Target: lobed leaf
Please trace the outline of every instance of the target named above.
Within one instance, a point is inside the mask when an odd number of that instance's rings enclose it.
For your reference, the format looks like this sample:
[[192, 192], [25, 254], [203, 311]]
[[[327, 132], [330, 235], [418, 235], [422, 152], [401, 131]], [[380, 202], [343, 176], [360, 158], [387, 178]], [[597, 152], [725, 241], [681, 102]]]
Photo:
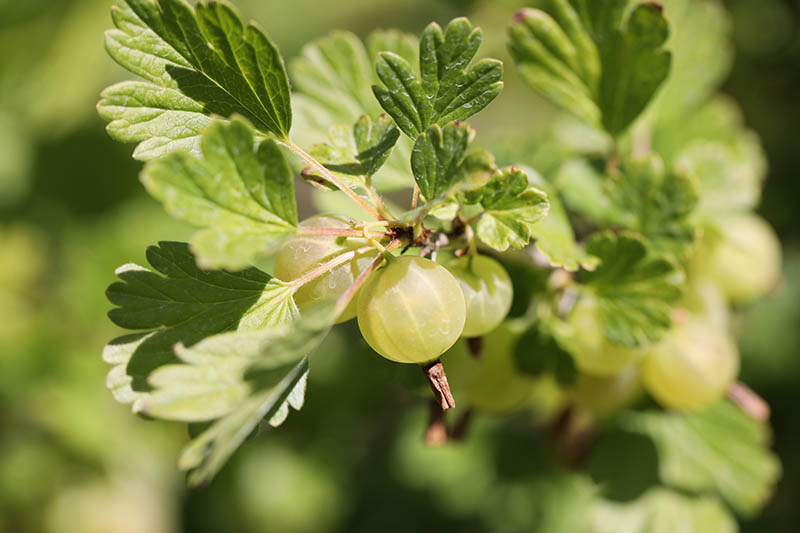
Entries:
[[449, 191], [455, 185], [466, 177], [466, 172], [463, 166], [467, 148], [475, 136], [474, 130], [467, 125], [454, 122], [450, 122], [442, 128], [437, 124], [432, 125], [416, 139], [411, 158], [411, 164], [414, 177], [424, 198], [429, 201], [437, 199]]
[[643, 496], [629, 503], [600, 500], [596, 503], [592, 513], [594, 526], [593, 531], [600, 533], [669, 533], [681, 531], [696, 532], [736, 533], [739, 529], [733, 516], [718, 499], [708, 495], [690, 496], [661, 487], [654, 487], [646, 492]]
[[178, 343], [189, 346], [209, 336], [231, 330], [250, 330], [275, 325], [292, 319], [298, 314], [292, 298], [293, 290], [286, 284], [253, 267], [237, 272], [199, 269], [187, 243], [162, 242], [147, 249], [147, 258], [154, 271], [132, 264], [118, 268], [117, 274], [121, 281], [108, 286], [107, 297], [116, 307], [109, 312], [110, 319], [119, 326], [140, 332], [120, 337], [111, 341], [103, 351], [103, 359], [114, 366], [109, 372], [107, 383], [118, 401], [133, 404], [134, 410], [140, 410], [142, 400], [151, 389], [146, 380], [155, 369], [177, 361], [172, 347]]
[[780, 474], [780, 465], [776, 457], [768, 448], [769, 430], [766, 425], [753, 419], [731, 403], [723, 401], [703, 411], [691, 413], [675, 413], [655, 411], [629, 412], [622, 420], [623, 426], [630, 430], [651, 437], [658, 452], [660, 477], [664, 483], [677, 489], [697, 493], [717, 493], [738, 513], [744, 516], [752, 516], [761, 508], [772, 493]]
[[694, 223], [691, 219], [699, 200], [695, 182], [688, 173], [667, 173], [661, 160], [657, 155], [652, 154], [647, 156], [624, 161], [620, 171], [612, 172], [605, 181], [606, 189], [622, 226], [646, 237], [655, 253], [671, 255], [676, 258], [683, 258], [687, 248], [693, 244], [696, 232]]
[[671, 55], [662, 48], [670, 32], [660, 5], [653, 2], [637, 4], [627, 18], [623, 17], [628, 0], [600, 0], [593, 2], [578, 0], [553, 0], [551, 14], [538, 9], [523, 9], [515, 15], [509, 30], [510, 48], [524, 81], [565, 109], [590, 125], [601, 125], [614, 137], [622, 133], [645, 108], [669, 74]]
[[[301, 55], [290, 62], [289, 66], [294, 84], [293, 104], [296, 118], [292, 136], [300, 144], [313, 145], [328, 162], [358, 163], [352, 158], [356, 150], [351, 141], [350, 126], [366, 114], [376, 123], [385, 121], [379, 116], [383, 111], [372, 93], [371, 86], [378, 81], [372, 65], [380, 51], [393, 51], [416, 63], [418, 44], [414, 36], [395, 31], [376, 31], [367, 36], [366, 47], [356, 35], [345, 31], [335, 31], [304, 46]], [[408, 187], [409, 161], [411, 146], [409, 139], [399, 139], [384, 165], [373, 173], [375, 185], [380, 191]], [[322, 147], [325, 140], [330, 147]]]
[[535, 240], [535, 246], [547, 259], [551, 266], [563, 268], [574, 273], [581, 267], [589, 271], [594, 269], [598, 263], [598, 259], [588, 254], [583, 247], [576, 242], [575, 235], [566, 212], [559, 196], [551, 185], [533, 171], [528, 170], [528, 175], [532, 184], [544, 192], [547, 196], [549, 207], [547, 215], [532, 228], [532, 235]]
[[443, 125], [449, 122], [465, 120], [487, 106], [502, 90], [503, 63], [493, 59], [482, 59], [470, 65], [482, 40], [482, 33], [465, 18], [458, 18], [451, 21], [444, 30], [436, 23], [431, 23], [424, 31], [420, 39], [419, 73], [415, 72], [407, 59], [395, 53], [385, 51], [377, 55], [376, 70], [382, 85], [374, 85], [372, 89], [382, 108], [393, 117], [399, 128], [409, 137], [415, 140], [433, 124]]
[[271, 253], [284, 238], [294, 233], [297, 225], [297, 210], [294, 195], [293, 176], [280, 150], [273, 140], [262, 141], [256, 148], [253, 134], [249, 126], [237, 119], [229, 123], [217, 121], [207, 128], [201, 139], [201, 157], [183, 153], [176, 153], [149, 163], [142, 172], [141, 179], [149, 193], [164, 204], [167, 211], [177, 218], [202, 228], [192, 239], [192, 246], [202, 266], [214, 268], [241, 268], [250, 263], [255, 255]]
[[[98, 107], [101, 116], [110, 121], [109, 132], [114, 138], [127, 142], [145, 142], [134, 155], [146, 160], [177, 150], [197, 148], [197, 139], [204, 116], [215, 115], [226, 117], [236, 114], [244, 116], [262, 132], [274, 134], [280, 138], [287, 137], [292, 121], [288, 76], [277, 48], [261, 30], [252, 23], [244, 25], [229, 3], [202, 1], [193, 7], [184, 0], [123, 0], [111, 8], [115, 29], [106, 32], [106, 48], [113, 59], [129, 71], [146, 79], [133, 85], [116, 85], [104, 92]], [[180, 120], [192, 119], [193, 125], [186, 129], [179, 128]]]
[[499, 172], [483, 187], [477, 191], [468, 194], [468, 199], [479, 202], [484, 210], [477, 222], [476, 229], [477, 236], [486, 244], [499, 251], [505, 251], [510, 248], [523, 248], [533, 236], [534, 227], [548, 212], [549, 204], [545, 193], [531, 186], [525, 173], [520, 170], [509, 167]]
[[329, 143], [313, 145], [309, 153], [331, 170], [337, 173], [365, 178], [370, 178], [381, 168], [391, 154], [400, 134], [393, 121], [386, 114], [381, 114], [374, 122], [368, 115], [364, 115], [353, 125], [352, 132], [334, 126], [329, 133]]
[[582, 281], [594, 290], [607, 337], [613, 342], [631, 346], [636, 346], [658, 340], [665, 329], [671, 326], [670, 303], [680, 297], [681, 292], [679, 286], [681, 279], [672, 263], [662, 258], [649, 255], [645, 242], [640, 236], [630, 233], [614, 234], [610, 232], [603, 232], [594, 235], [587, 244], [587, 252], [600, 259], [601, 263], [593, 272], [582, 270]]
[[[264, 419], [272, 426], [281, 425], [291, 408], [298, 410], [303, 406], [309, 354], [319, 346], [336, 319], [331, 306], [323, 306], [296, 320], [263, 330], [232, 332], [211, 337], [189, 348], [180, 347], [177, 352], [184, 364], [167, 369], [186, 377], [216, 373], [225, 381], [223, 387], [187, 381], [154, 378], [161, 386], [145, 400], [144, 407], [149, 414], [157, 413], [178, 419], [191, 421], [218, 418], [184, 448], [179, 461], [179, 468], [189, 471], [188, 483], [192, 486], [205, 483], [214, 476], [230, 456]], [[225, 394], [220, 398], [221, 387]]]

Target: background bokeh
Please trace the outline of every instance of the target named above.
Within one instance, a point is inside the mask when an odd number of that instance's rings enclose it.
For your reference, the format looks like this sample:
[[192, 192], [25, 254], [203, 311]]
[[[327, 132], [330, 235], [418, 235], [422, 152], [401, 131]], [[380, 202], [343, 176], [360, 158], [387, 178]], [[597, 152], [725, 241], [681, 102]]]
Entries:
[[[151, 532], [487, 531], [504, 523], [504, 531], [522, 531], [548, 506], [568, 505], [526, 484], [526, 472], [547, 470], [549, 461], [526, 417], [502, 419], [478, 418], [467, 443], [435, 450], [425, 450], [421, 439], [427, 416], [425, 398], [412, 392], [418, 371], [370, 355], [368, 349], [353, 348], [352, 324], [336, 329], [315, 361], [306, 406], [281, 428], [249, 441], [210, 487], [187, 492], [173, 462], [187, 435], [181, 425], [144, 421], [114, 402], [104, 386], [106, 367], [99, 357], [105, 343], [120, 332], [107, 320], [104, 291], [120, 263], [144, 261], [144, 249], [158, 240], [186, 240], [188, 229], [169, 219], [144, 193], [136, 177], [141, 165], [130, 158], [132, 147], [111, 142], [93, 108], [101, 88], [126, 76], [102, 50], [102, 32], [110, 25], [108, 0], [0, 0], [0, 533], [55, 532], [110, 533]], [[784, 474], [773, 499], [760, 516], [742, 525], [744, 532], [796, 532], [800, 494], [800, 429], [796, 406], [800, 396], [800, 179], [800, 148], [795, 126], [800, 123], [800, 0], [728, 0], [736, 57], [723, 90], [740, 102], [746, 121], [761, 137], [771, 167], [760, 212], [777, 229], [785, 246], [785, 280], [773, 294], [737, 314], [737, 329], [743, 353], [743, 378], [771, 404], [775, 448], [784, 463]], [[296, 55], [303, 43], [338, 27], [364, 35], [377, 27], [396, 27], [418, 33], [426, 23], [466, 14], [485, 29], [485, 54], [505, 58], [505, 26], [514, 9], [525, 3], [508, 0], [341, 0], [337, 2], [237, 0], [243, 14], [260, 21], [288, 58]], [[512, 130], [529, 136], [544, 130], [556, 111], [522, 85], [509, 67], [506, 92], [474, 122], [482, 137]], [[581, 487], [571, 487], [570, 495], [580, 499]]]

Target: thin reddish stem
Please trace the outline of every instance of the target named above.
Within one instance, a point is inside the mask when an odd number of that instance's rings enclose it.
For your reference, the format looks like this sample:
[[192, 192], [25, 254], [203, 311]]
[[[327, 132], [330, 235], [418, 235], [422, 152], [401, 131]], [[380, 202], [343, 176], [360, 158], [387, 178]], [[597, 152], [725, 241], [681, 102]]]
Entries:
[[328, 261], [311, 270], [302, 276], [292, 281], [291, 284], [295, 286], [301, 286], [323, 275], [336, 267], [349, 261], [361, 254], [375, 249], [371, 246], [365, 246], [360, 248], [343, 253]]
[[[346, 309], [352, 299], [363, 284], [371, 272], [375, 270], [381, 261], [385, 259], [383, 254], [376, 257], [358, 276], [351, 287], [337, 300], [336, 304], [337, 312], [340, 313]], [[389, 252], [397, 248], [401, 245], [401, 241], [398, 239], [394, 239], [385, 247], [385, 252]]]
[[292, 140], [287, 140], [282, 143], [294, 152], [304, 160], [325, 179], [329, 181], [342, 191], [363, 209], [377, 220], [383, 220], [383, 218], [374, 207], [367, 202], [345, 184], [329, 170], [323, 165], [297, 145]]
[[[355, 237], [363, 238], [364, 234], [363, 230], [342, 228], [326, 228], [306, 227], [300, 226], [298, 229], [298, 234], [302, 235], [321, 236], [332, 236]], [[384, 233], [376, 233], [375, 236], [378, 237], [385, 235]]]

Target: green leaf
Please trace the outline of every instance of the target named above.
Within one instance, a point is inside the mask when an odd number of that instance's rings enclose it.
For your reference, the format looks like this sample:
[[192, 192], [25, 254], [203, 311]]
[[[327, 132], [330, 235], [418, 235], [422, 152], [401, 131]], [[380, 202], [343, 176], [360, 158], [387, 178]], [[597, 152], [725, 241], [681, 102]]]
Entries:
[[437, 199], [451, 190], [453, 186], [465, 178], [466, 174], [462, 166], [468, 145], [472, 142], [475, 135], [475, 131], [466, 124], [451, 122], [442, 128], [437, 124], [432, 125], [416, 139], [411, 158], [411, 164], [414, 177], [424, 198], [429, 201]]
[[656, 154], [625, 161], [620, 172], [613, 172], [606, 180], [606, 188], [617, 213], [622, 220], [622, 226], [645, 236], [652, 245], [652, 252], [669, 254], [677, 258], [682, 258], [688, 246], [692, 245], [696, 234], [694, 225], [690, 219], [698, 202], [698, 194], [694, 182], [687, 173], [667, 173], [661, 160]]
[[535, 324], [522, 335], [514, 346], [513, 358], [517, 369], [521, 374], [538, 377], [548, 374], [555, 376], [557, 382], [563, 386], [569, 386], [574, 384], [577, 377], [577, 370], [572, 356], [558, 345], [554, 338], [543, 331], [540, 325]]
[[739, 530], [735, 519], [729, 512], [716, 498], [704, 495], [693, 497], [660, 487], [654, 487], [646, 492], [643, 496], [630, 503], [621, 503], [599, 500], [595, 504], [593, 511], [593, 531], [597, 533], [658, 533], [693, 532], [735, 533]]
[[550, 208], [547, 215], [531, 229], [537, 250], [546, 257], [551, 266], [560, 267], [572, 272], [576, 271], [581, 267], [587, 270], [593, 270], [598, 262], [597, 258], [591, 256], [576, 242], [574, 233], [567, 214], [562, 204], [558, 194], [556, 194], [553, 187], [534, 171], [528, 171], [528, 175], [532, 184], [546, 193]]
[[484, 210], [476, 225], [477, 236], [486, 244], [499, 251], [504, 251], [510, 248], [523, 248], [533, 236], [533, 228], [548, 212], [549, 204], [545, 193], [529, 185], [528, 177], [521, 170], [510, 167], [499, 172], [482, 188], [468, 195], [470, 200], [474, 200], [480, 203]]
[[179, 468], [188, 472], [187, 484], [192, 487], [208, 484], [230, 457], [253, 431], [257, 429], [262, 420], [282, 420], [288, 412], [290, 406], [297, 411], [303, 407], [308, 366], [307, 358], [303, 358], [285, 376], [282, 381], [270, 389], [264, 390], [249, 397], [227, 415], [217, 420], [183, 449], [178, 461]]
[[[229, 116], [240, 113], [262, 131], [283, 138], [288, 135], [292, 119], [288, 78], [278, 49], [253, 22], [245, 26], [229, 4], [212, 1], [199, 2], [194, 9], [184, 0], [126, 0], [111, 8], [115, 29], [106, 32], [106, 47], [112, 58], [129, 71], [148, 80], [134, 85], [117, 85], [105, 91], [98, 107], [101, 115], [112, 122], [109, 131], [118, 140], [138, 142], [156, 139], [138, 150], [137, 157], [149, 159], [177, 149], [195, 148], [203, 115]], [[193, 122], [192, 128], [182, 129], [176, 126], [188, 118]]]
[[[669, 75], [650, 108], [649, 113], [656, 128], [667, 122], [683, 122], [712, 96], [727, 77], [734, 60], [733, 31], [733, 18], [721, 2], [693, 2], [685, 0], [663, 0], [663, 5], [672, 30], [668, 44], [673, 56], [673, 60]], [[696, 38], [702, 34], [702, 41]]]
[[390, 155], [399, 137], [400, 133], [392, 120], [386, 114], [382, 114], [374, 121], [367, 115], [363, 115], [354, 125], [351, 133], [335, 126], [331, 130], [329, 134], [330, 143], [312, 146], [310, 153], [329, 169], [337, 173], [368, 178], [375, 174], [383, 165]]
[[150, 83], [129, 81], [116, 84], [104, 90], [101, 95], [98, 111], [102, 118], [108, 121], [107, 131], [115, 139], [122, 142], [138, 143], [133, 155], [136, 159], [148, 161], [176, 151], [184, 151], [196, 154], [200, 154], [200, 134], [213, 121], [204, 112], [203, 105], [186, 96], [178, 89], [154, 86]]
[[479, 28], [474, 28], [466, 18], [458, 18], [451, 21], [443, 32], [439, 24], [431, 23], [424, 31], [420, 40], [420, 73], [416, 74], [408, 60], [393, 52], [383, 52], [377, 55], [376, 71], [383, 85], [373, 85], [373, 91], [384, 110], [392, 116], [400, 129], [413, 140], [427, 130], [430, 125], [465, 120], [487, 106], [502, 90], [503, 64], [497, 59], [482, 59], [469, 66], [482, 40], [482, 34]]
[[113, 284], [107, 290], [107, 298], [117, 306], [108, 313], [112, 321], [122, 327], [140, 332], [120, 337], [111, 341], [103, 351], [103, 359], [114, 366], [109, 373], [107, 383], [118, 401], [132, 404], [135, 411], [140, 409], [142, 400], [151, 388], [145, 380], [157, 368], [176, 361], [172, 347], [178, 343], [189, 346], [207, 337], [224, 331], [257, 329], [290, 320], [298, 314], [292, 298], [294, 289], [253, 267], [237, 272], [200, 270], [186, 243], [162, 242], [147, 249], [147, 259], [154, 271], [130, 263], [119, 268], [117, 274], [121, 281]]
[[[179, 459], [179, 468], [189, 471], [188, 484], [194, 486], [208, 482], [263, 419], [277, 427], [285, 420], [290, 407], [299, 410], [303, 404], [308, 366], [308, 354], [320, 345], [336, 319], [331, 307], [323, 306], [296, 320], [259, 331], [234, 332], [211, 337], [189, 348], [180, 348], [178, 353], [185, 363], [172, 371], [184, 377], [205, 376], [217, 371], [225, 382], [222, 386], [206, 381], [195, 382], [182, 379], [177, 381], [156, 379], [165, 386], [155, 391], [145, 405], [148, 413], [158, 412], [186, 420], [206, 419], [223, 414], [185, 447]], [[225, 392], [220, 401], [220, 388]]]
[[708, 409], [693, 413], [676, 413], [656, 411], [629, 412], [621, 422], [625, 428], [648, 436], [653, 439], [658, 452], [660, 477], [665, 484], [678, 489], [698, 493], [717, 492], [737, 513], [750, 518], [759, 511], [773, 492], [781, 471], [779, 460], [768, 448], [769, 430], [766, 425], [749, 417], [737, 407], [728, 402], [721, 402]]
[[[294, 58], [289, 64], [295, 91], [293, 101], [296, 120], [292, 132], [293, 139], [300, 145], [314, 145], [326, 141], [333, 147], [336, 158], [355, 163], [352, 157], [355, 150], [350, 140], [350, 126], [366, 114], [376, 123], [384, 121], [378, 116], [383, 112], [372, 93], [371, 86], [378, 81], [372, 65], [379, 51], [393, 51], [416, 63], [418, 44], [414, 36], [395, 31], [376, 31], [367, 37], [367, 47], [351, 32], [335, 31], [304, 46], [300, 57]], [[409, 187], [409, 161], [411, 146], [409, 139], [400, 139], [383, 167], [375, 173], [375, 188], [386, 190]]]
[[560, 24], [548, 14], [538, 9], [524, 9], [517, 12], [509, 29], [509, 46], [523, 80], [558, 105], [569, 111], [588, 124], [599, 125], [601, 112], [596, 102], [596, 93], [600, 69], [598, 49], [583, 26], [576, 11], [564, 0], [556, 2]]
[[669, 34], [669, 28], [661, 6], [655, 3], [644, 3], [635, 7], [621, 31], [611, 33], [609, 40], [601, 44], [600, 49], [603, 72], [599, 89], [599, 101], [605, 129], [614, 136], [621, 133], [645, 108], [669, 74], [671, 59], [671, 54], [662, 48]]
[[645, 108], [669, 74], [671, 55], [662, 48], [670, 32], [660, 4], [642, 3], [633, 8], [626, 20], [623, 16], [628, 0], [603, 0], [592, 2], [562, 0], [553, 2], [553, 17], [538, 9], [524, 9], [516, 14], [510, 28], [510, 47], [524, 80], [557, 104], [591, 125], [602, 124], [606, 131], [615, 136], [623, 132]]
[[665, 329], [671, 326], [670, 303], [680, 297], [679, 285], [682, 277], [676, 271], [673, 263], [662, 258], [650, 256], [644, 240], [635, 234], [623, 233], [618, 235], [608, 232], [594, 234], [587, 245], [587, 252], [601, 260], [601, 264], [593, 271], [581, 271], [581, 280], [592, 288], [596, 296], [606, 335], [613, 342], [631, 346], [636, 346], [658, 340]]
[[204, 132], [201, 143], [202, 158], [179, 152], [149, 163], [142, 172], [141, 179], [149, 193], [164, 204], [167, 211], [177, 218], [204, 229], [194, 235], [192, 246], [202, 266], [212, 268], [242, 268], [251, 262], [256, 255], [271, 253], [284, 238], [294, 233], [297, 222], [297, 210], [294, 195], [293, 176], [278, 146], [271, 140], [262, 141], [256, 148], [252, 130], [241, 121], [236, 120], [229, 123], [215, 122]]

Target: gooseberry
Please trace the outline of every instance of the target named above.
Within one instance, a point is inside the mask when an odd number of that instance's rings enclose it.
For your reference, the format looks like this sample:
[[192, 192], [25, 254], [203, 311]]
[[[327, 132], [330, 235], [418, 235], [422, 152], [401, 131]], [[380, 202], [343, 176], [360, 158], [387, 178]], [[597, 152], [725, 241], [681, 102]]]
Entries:
[[[275, 277], [283, 281], [292, 281], [339, 255], [367, 245], [363, 239], [330, 235], [298, 235], [286, 241], [276, 253], [274, 272]], [[326, 300], [336, 299], [351, 287], [357, 277], [377, 255], [377, 250], [361, 254], [301, 286], [294, 295], [295, 302], [300, 310], [314, 305]], [[317, 215], [300, 222], [300, 227], [346, 229], [351, 227], [345, 217], [336, 215]], [[356, 295], [336, 322], [342, 322], [352, 319], [356, 314]]]
[[385, 358], [402, 363], [425, 363], [436, 359], [455, 343], [463, 331], [466, 310], [463, 293], [458, 282], [448, 270], [431, 260], [415, 256], [401, 256], [390, 260], [386, 266], [371, 275], [360, 291], [358, 302], [358, 324], [363, 337], [374, 350]]
[[698, 409], [708, 406], [721, 398], [736, 377], [739, 367], [739, 358], [736, 346], [728, 334], [700, 318], [688, 315], [682, 320], [676, 319], [672, 330], [657, 344], [649, 350], [642, 364], [642, 379], [646, 388], [658, 402], [667, 407], [678, 409]]
[[499, 325], [509, 312], [513, 297], [513, 291], [511, 279], [501, 264], [493, 258], [482, 255], [466, 255], [447, 266], [450, 271], [460, 283], [464, 296], [466, 307], [466, 318], [463, 335], [467, 337], [478, 337], [491, 331]]

